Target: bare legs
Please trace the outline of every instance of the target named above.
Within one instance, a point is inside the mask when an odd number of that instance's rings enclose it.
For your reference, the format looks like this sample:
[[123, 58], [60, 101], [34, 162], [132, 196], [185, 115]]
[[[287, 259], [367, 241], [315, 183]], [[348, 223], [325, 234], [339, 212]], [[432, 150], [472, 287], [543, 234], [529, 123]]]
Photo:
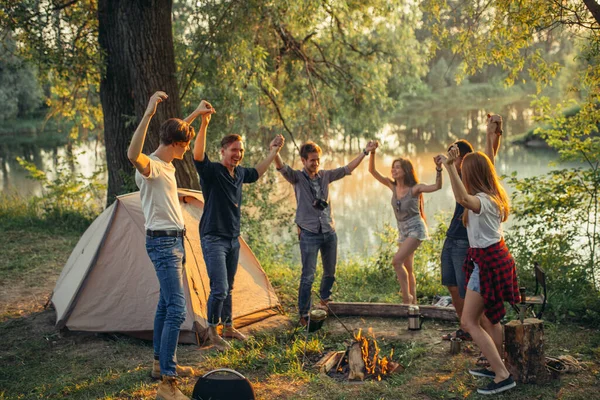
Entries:
[[394, 268], [400, 285], [404, 304], [416, 304], [416, 283], [413, 268], [414, 251], [420, 246], [421, 241], [417, 239], [409, 237], [401, 243], [397, 252], [394, 256], [392, 262]]
[[483, 299], [479, 293], [471, 290], [467, 289], [461, 321], [463, 328], [470, 333], [473, 339], [489, 362], [491, 368], [496, 374], [494, 381], [497, 383], [509, 378], [509, 373], [504, 364], [501, 357], [502, 347], [502, 327], [499, 323], [493, 324], [483, 315], [484, 309], [484, 303]]
[[459, 318], [459, 321], [462, 320], [462, 315], [464, 304], [464, 299], [460, 297], [459, 292], [459, 290], [457, 286], [447, 286], [447, 288], [450, 294], [452, 299], [452, 303], [454, 306], [457, 314]]

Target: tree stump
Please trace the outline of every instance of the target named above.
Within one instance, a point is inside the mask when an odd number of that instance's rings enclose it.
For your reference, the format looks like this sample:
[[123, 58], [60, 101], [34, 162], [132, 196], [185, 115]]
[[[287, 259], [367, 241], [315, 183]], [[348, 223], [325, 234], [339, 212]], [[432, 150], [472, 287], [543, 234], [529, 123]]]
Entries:
[[528, 318], [522, 323], [518, 320], [511, 321], [505, 325], [504, 333], [505, 339], [506, 365], [515, 380], [522, 383], [539, 383], [548, 379], [548, 375], [545, 365], [544, 342], [543, 321], [535, 318]]

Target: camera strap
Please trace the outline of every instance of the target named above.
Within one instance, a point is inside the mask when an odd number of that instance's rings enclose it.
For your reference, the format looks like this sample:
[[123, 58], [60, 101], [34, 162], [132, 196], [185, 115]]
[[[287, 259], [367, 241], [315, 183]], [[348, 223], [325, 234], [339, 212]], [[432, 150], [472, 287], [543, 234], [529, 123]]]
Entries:
[[318, 196], [318, 195], [310, 177], [308, 175], [304, 169], [302, 169], [302, 173], [308, 182], [309, 188], [314, 198], [315, 199], [319, 199], [324, 200], [323, 197], [323, 190], [322, 181], [321, 177], [317, 174], [317, 179], [319, 186], [321, 196]]

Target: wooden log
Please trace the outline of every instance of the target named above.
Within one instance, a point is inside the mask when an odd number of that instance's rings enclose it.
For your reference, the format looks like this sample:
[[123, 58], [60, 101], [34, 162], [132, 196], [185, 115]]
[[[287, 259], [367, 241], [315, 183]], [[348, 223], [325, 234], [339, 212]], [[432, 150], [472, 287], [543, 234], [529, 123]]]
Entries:
[[315, 368], [319, 370], [319, 372], [324, 373], [328, 373], [333, 367], [338, 365], [341, 359], [345, 355], [345, 351], [330, 351], [323, 356], [315, 365]]
[[535, 318], [528, 318], [522, 323], [518, 320], [511, 321], [505, 325], [504, 333], [505, 339], [506, 364], [509, 371], [515, 380], [522, 383], [540, 383], [548, 380], [548, 375], [545, 365], [543, 321]]
[[348, 361], [350, 370], [348, 378], [350, 380], [364, 380], [365, 374], [365, 365], [364, 361], [362, 357], [362, 352], [360, 343], [356, 342], [350, 346], [348, 353]]
[[[360, 316], [383, 317], [408, 317], [408, 305], [403, 304], [381, 303], [366, 303], [344, 302], [330, 302], [328, 305], [331, 311], [338, 316]], [[439, 307], [435, 306], [419, 305], [419, 310], [423, 317], [457, 322], [458, 318], [454, 307]]]

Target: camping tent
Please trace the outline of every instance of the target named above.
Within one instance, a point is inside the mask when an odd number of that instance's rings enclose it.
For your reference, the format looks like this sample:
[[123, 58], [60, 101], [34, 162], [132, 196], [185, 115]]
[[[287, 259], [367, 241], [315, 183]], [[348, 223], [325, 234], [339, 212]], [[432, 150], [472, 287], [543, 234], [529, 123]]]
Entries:
[[[144, 221], [139, 192], [121, 196], [94, 221], [82, 236], [69, 258], [56, 284], [52, 297], [57, 316], [57, 328], [66, 327], [73, 331], [121, 332], [140, 337], [151, 338], [154, 316], [159, 294], [159, 287], [154, 268], [146, 252]], [[187, 230], [185, 239], [186, 261], [183, 277], [187, 308], [186, 318], [181, 328], [180, 342], [198, 343], [206, 327], [206, 307], [209, 291], [209, 281], [202, 255], [198, 227], [204, 204], [202, 194], [197, 191], [179, 189], [179, 196]], [[240, 238], [240, 257], [233, 294], [234, 324], [239, 327], [253, 323], [278, 313], [279, 301], [266, 275], [248, 245]]]

